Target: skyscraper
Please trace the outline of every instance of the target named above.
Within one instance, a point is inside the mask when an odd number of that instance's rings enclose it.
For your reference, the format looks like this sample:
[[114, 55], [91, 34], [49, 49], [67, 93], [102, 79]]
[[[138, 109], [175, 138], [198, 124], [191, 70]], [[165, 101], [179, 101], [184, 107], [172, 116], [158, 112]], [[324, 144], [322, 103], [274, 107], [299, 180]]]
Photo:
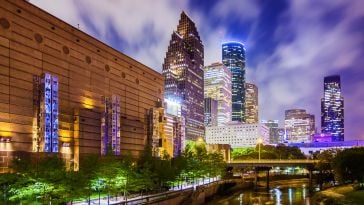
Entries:
[[248, 123], [258, 123], [258, 90], [257, 86], [251, 83], [246, 83], [245, 86], [245, 122]]
[[181, 103], [182, 107], [181, 113], [185, 120], [186, 140], [194, 140], [204, 135], [204, 115], [203, 76], [204, 54], [204, 48], [201, 40], [194, 23], [183, 11], [182, 13], [176, 31], [173, 32], [171, 38], [163, 65], [163, 69], [162, 73], [165, 80], [165, 99], [169, 99]]
[[324, 96], [321, 100], [321, 125], [322, 133], [327, 134], [332, 134], [332, 141], [344, 141], [344, 100], [341, 94], [341, 84], [339, 75], [334, 75], [332, 76], [328, 76], [324, 78]]
[[218, 126], [218, 117], [217, 119], [218, 113], [218, 101], [210, 97], [204, 99], [204, 122], [205, 126]]
[[272, 144], [278, 144], [284, 142], [284, 138], [283, 138], [284, 132], [283, 135], [282, 133], [282, 129], [284, 131], [284, 129], [283, 128], [279, 128], [279, 121], [277, 120], [263, 120], [260, 122], [269, 128], [269, 143]]
[[232, 76], [232, 121], [236, 121], [245, 122], [245, 49], [243, 44], [239, 42], [228, 42], [222, 44], [222, 60], [223, 64], [229, 68], [231, 72]]
[[314, 115], [308, 114], [305, 110], [301, 109], [293, 109], [289, 110], [285, 110], [285, 126], [286, 132], [288, 136], [286, 136], [289, 143], [311, 142], [312, 137], [315, 133], [315, 122]]
[[[205, 125], [207, 125], [206, 122], [210, 122], [208, 125], [219, 126], [231, 121], [231, 74], [230, 70], [220, 63], [214, 63], [205, 67], [204, 72], [204, 88], [205, 106], [212, 104], [206, 103], [206, 99], [210, 98], [217, 101], [216, 111], [214, 111], [205, 107]], [[211, 113], [216, 113], [216, 122], [209, 120], [209, 114], [211, 118]], [[208, 108], [213, 108], [213, 106], [208, 106]]]

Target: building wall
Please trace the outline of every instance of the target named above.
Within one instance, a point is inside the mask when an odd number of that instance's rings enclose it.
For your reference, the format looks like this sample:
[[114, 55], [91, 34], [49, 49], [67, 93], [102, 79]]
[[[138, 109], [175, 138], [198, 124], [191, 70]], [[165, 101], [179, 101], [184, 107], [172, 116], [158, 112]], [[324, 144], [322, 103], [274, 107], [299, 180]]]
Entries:
[[[162, 75], [79, 30], [71, 26], [25, 1], [17, 0], [13, 1], [3, 0], [0, 5], [0, 135], [10, 137], [12, 142], [7, 143], [6, 148], [1, 148], [1, 152], [12, 151], [19, 151], [32, 152], [32, 141], [34, 113], [33, 106], [33, 76], [48, 73], [58, 77], [59, 83], [59, 135], [60, 147], [63, 142], [72, 142], [76, 132], [74, 123], [75, 109], [88, 109], [94, 115], [87, 119], [87, 124], [83, 125], [77, 132], [80, 137], [80, 151], [100, 153], [100, 144], [97, 135], [100, 129], [100, 121], [97, 113], [101, 113], [104, 108], [103, 97], [120, 96], [121, 134], [121, 153], [130, 152], [136, 156], [142, 151], [146, 142], [145, 114], [147, 110], [155, 106], [158, 99], [162, 99], [164, 86]], [[90, 129], [95, 135], [87, 135]], [[1, 162], [1, 166], [5, 166], [7, 162]], [[81, 137], [93, 138], [89, 140]]]
[[269, 144], [269, 128], [264, 125], [260, 124], [246, 124], [235, 122], [237, 123], [231, 123], [224, 126], [206, 127], [206, 144], [229, 144], [232, 148], [241, 147], [255, 147], [257, 144], [259, 139], [263, 140], [263, 144]]

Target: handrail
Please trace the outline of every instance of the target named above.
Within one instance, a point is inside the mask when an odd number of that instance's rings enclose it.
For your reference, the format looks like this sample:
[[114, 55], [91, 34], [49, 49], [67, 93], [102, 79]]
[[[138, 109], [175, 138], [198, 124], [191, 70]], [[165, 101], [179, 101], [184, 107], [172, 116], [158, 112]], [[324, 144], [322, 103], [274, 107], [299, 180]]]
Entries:
[[298, 163], [298, 164], [301, 163], [307, 164], [308, 163], [317, 163], [320, 161], [318, 160], [310, 160], [306, 159], [298, 160], [300, 159], [287, 160], [283, 160], [277, 159], [279, 160], [273, 159], [269, 160], [265, 159], [257, 160], [259, 159], [252, 159], [254, 160], [248, 159], [250, 160], [232, 160], [227, 162], [228, 164], [245, 163], [253, 163], [257, 164], [264, 163]]

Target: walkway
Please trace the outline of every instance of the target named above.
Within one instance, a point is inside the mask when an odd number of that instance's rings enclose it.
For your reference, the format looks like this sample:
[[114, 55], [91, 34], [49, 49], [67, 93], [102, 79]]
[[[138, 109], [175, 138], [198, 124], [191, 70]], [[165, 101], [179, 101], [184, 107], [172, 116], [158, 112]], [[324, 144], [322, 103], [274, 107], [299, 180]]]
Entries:
[[[127, 200], [127, 204], [130, 205], [135, 204], [139, 204], [143, 201], [147, 202], [146, 201], [152, 198], [154, 200], [155, 200], [162, 197], [167, 198], [167, 196], [169, 196], [188, 190], [192, 190], [196, 189], [197, 186], [205, 185], [220, 180], [220, 178], [205, 178], [204, 180], [200, 179], [196, 180], [197, 184], [185, 183], [184, 184], [177, 187], [172, 187], [169, 191], [156, 194], [138, 196], [130, 198], [128, 196]], [[118, 197], [110, 197], [109, 200], [109, 204], [108, 202], [108, 198], [106, 197], [101, 197], [100, 199], [100, 203], [98, 198], [92, 198], [89, 204], [87, 200], [83, 201], [74, 202], [71, 204], [76, 205], [89, 205], [87, 204], [94, 205], [106, 205], [110, 204], [111, 205], [123, 204], [126, 202], [125, 201], [122, 195]]]

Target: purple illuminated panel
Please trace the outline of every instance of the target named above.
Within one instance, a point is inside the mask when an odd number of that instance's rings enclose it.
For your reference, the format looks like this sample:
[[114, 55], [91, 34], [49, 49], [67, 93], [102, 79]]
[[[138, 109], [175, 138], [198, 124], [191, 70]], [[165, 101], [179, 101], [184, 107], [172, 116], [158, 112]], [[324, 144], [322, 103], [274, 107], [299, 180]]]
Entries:
[[120, 124], [120, 97], [115, 95], [114, 94], [111, 98], [111, 103], [109, 97], [105, 97], [104, 100], [104, 105], [105, 109], [101, 119], [101, 154], [104, 155], [108, 153], [108, 151], [113, 151], [111, 152], [115, 155], [120, 155], [120, 135], [121, 137], [120, 129], [121, 131]]
[[36, 151], [53, 152], [58, 152], [58, 78], [48, 73], [44, 73], [42, 77], [41, 84], [38, 86], [41, 86], [41, 101], [40, 106], [41, 118], [40, 123], [42, 135], [45, 137], [39, 141], [40, 149]]
[[108, 127], [109, 129], [108, 122], [108, 114], [109, 98], [107, 97], [105, 97], [104, 102], [104, 107], [105, 107], [103, 115], [101, 119], [101, 154], [104, 155], [107, 153], [108, 143]]
[[52, 87], [51, 94], [51, 104], [52, 108], [51, 113], [51, 152], [58, 152], [58, 78], [53, 76], [52, 75], [51, 82], [51, 89]]
[[120, 97], [115, 95], [113, 95], [112, 98], [112, 149], [114, 154], [116, 155], [120, 155]]

